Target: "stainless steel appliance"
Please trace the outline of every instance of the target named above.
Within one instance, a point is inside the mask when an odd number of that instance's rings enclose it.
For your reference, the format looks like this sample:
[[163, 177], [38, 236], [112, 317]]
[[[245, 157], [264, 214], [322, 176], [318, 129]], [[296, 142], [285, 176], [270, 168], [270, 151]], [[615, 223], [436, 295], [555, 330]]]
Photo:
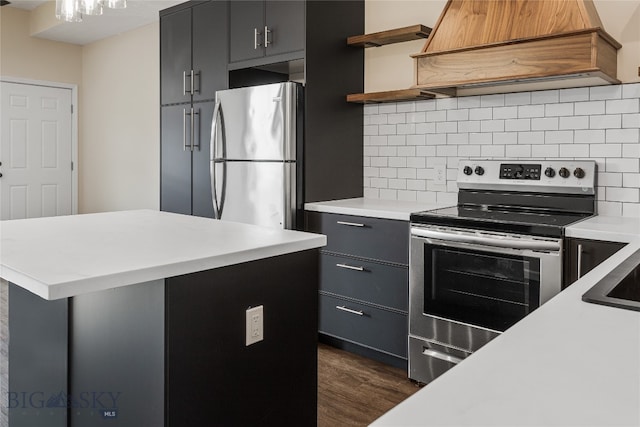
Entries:
[[411, 216], [409, 314], [409, 378], [427, 383], [455, 365], [561, 291], [564, 226], [595, 214], [595, 188], [596, 166], [594, 161], [460, 161], [458, 180], [458, 206], [418, 213]]
[[298, 157], [301, 153], [300, 121], [302, 116], [301, 85], [291, 82], [225, 90], [216, 92], [216, 102], [212, 122], [210, 173], [215, 218], [220, 219], [280, 228], [296, 228], [297, 204], [303, 199], [296, 194], [301, 188]]

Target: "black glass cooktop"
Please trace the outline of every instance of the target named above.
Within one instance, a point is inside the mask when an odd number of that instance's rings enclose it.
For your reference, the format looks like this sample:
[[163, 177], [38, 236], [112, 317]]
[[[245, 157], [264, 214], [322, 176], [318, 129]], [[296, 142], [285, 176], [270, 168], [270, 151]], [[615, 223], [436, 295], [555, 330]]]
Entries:
[[484, 230], [555, 237], [562, 237], [564, 233], [564, 227], [593, 215], [586, 213], [542, 212], [538, 210], [514, 209], [499, 207], [477, 206], [467, 206], [462, 205], [416, 213], [411, 215], [411, 222], [425, 224], [441, 225], [454, 227], [478, 229]]

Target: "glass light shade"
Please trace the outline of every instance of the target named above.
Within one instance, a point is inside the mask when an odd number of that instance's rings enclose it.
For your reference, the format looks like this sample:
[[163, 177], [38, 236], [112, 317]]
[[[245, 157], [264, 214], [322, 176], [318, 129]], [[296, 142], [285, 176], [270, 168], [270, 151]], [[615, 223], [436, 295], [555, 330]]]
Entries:
[[80, 0], [79, 2], [80, 6], [79, 9], [82, 14], [91, 15], [102, 15], [103, 11], [103, 0]]
[[125, 0], [106, 0], [106, 4], [108, 8], [117, 9], [122, 9], [127, 7], [127, 1]]
[[56, 0], [56, 18], [68, 22], [82, 22], [82, 15], [79, 8], [79, 0]]

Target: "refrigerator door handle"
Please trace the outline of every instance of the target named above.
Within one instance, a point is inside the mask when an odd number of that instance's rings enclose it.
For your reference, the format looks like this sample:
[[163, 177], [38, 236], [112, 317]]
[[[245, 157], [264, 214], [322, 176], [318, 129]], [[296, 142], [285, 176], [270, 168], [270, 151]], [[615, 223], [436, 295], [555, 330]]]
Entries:
[[[221, 103], [218, 99], [215, 105], [213, 114], [211, 131], [210, 148], [210, 174], [212, 193], [212, 198], [214, 214], [214, 219], [221, 219], [222, 212], [224, 205], [226, 185], [226, 162], [222, 161], [218, 153], [218, 143], [217, 138], [218, 118], [219, 116], [219, 122], [222, 146], [222, 157], [226, 156], [224, 146], [226, 142], [225, 139], [224, 124]], [[217, 163], [221, 163], [222, 171], [222, 186], [220, 198], [218, 200], [217, 181], [216, 183], [217, 167]]]

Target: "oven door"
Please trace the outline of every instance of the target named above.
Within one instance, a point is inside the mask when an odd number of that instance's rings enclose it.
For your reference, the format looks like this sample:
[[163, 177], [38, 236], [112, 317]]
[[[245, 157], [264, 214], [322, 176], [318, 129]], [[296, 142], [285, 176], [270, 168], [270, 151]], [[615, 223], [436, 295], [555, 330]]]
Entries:
[[474, 351], [524, 317], [546, 300], [560, 291], [562, 240], [431, 226], [413, 225], [411, 229], [409, 319], [410, 335], [434, 342], [453, 346], [466, 351]]

